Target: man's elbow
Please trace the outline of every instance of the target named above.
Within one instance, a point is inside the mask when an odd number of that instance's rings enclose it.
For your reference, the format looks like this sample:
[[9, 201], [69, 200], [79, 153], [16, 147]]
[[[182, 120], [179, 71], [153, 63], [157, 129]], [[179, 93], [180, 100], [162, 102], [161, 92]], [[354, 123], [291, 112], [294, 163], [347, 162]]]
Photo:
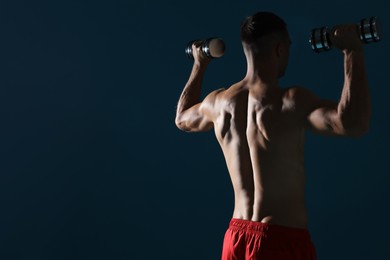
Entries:
[[184, 131], [188, 132], [189, 130], [186, 123], [184, 123], [186, 122], [182, 120], [180, 116], [177, 116], [175, 120], [175, 124], [177, 128], [183, 131]]
[[177, 117], [176, 116], [175, 123], [175, 124], [178, 129], [182, 130], [183, 126], [183, 122]]
[[185, 124], [184, 123], [180, 121], [176, 121], [175, 123], [177, 128], [183, 131], [185, 131]]

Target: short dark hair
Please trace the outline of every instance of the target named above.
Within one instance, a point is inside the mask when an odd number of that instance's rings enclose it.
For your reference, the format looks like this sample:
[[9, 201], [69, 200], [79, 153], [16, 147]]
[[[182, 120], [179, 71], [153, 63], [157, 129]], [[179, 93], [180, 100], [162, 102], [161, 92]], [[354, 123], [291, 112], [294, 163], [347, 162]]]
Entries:
[[269, 12], [258, 12], [253, 15], [248, 17], [242, 21], [241, 26], [241, 40], [246, 43], [251, 45], [256, 43], [259, 39], [265, 36], [269, 35], [273, 33], [287, 33], [287, 26], [284, 20], [279, 17], [273, 13]]

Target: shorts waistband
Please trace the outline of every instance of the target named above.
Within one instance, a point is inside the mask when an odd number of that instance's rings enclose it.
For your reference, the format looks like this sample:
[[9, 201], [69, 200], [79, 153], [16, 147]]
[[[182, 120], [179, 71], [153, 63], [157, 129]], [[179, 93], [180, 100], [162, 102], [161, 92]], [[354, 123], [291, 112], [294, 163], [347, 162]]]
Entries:
[[298, 239], [310, 239], [310, 235], [308, 230], [304, 228], [297, 228], [278, 225], [247, 220], [232, 218], [230, 222], [229, 228], [237, 230], [247, 231], [251, 232], [269, 234], [275, 235], [279, 235], [283, 237], [286, 237]]

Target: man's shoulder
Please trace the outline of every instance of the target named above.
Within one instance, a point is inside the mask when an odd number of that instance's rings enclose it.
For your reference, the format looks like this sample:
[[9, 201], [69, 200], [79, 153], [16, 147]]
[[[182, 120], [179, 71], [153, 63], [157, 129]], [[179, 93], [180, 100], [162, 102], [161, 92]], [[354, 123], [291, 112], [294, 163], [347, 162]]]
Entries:
[[308, 89], [304, 87], [297, 85], [296, 85], [284, 89], [284, 93], [283, 98], [284, 107], [291, 111], [292, 111], [299, 114], [304, 113], [311, 104], [315, 98], [315, 95]]
[[209, 95], [213, 96], [217, 96], [225, 92], [226, 90], [226, 88], [220, 88], [218, 89], [217, 89], [209, 93]]
[[295, 86], [288, 87], [284, 89], [284, 93], [283, 97], [293, 102], [299, 103], [304, 102], [313, 97], [313, 93], [308, 89], [299, 85], [293, 85]]
[[206, 96], [201, 104], [202, 107], [214, 108], [216, 104], [221, 98], [221, 97], [225, 91], [225, 88], [222, 88], [215, 90], [211, 92]]
[[225, 106], [228, 104], [234, 104], [242, 100], [243, 96], [247, 96], [248, 92], [248, 90], [243, 85], [239, 83], [236, 83], [226, 88], [220, 88], [209, 93], [205, 99], [206, 103], [217, 105], [217, 107], [220, 107], [220, 105]]
[[217, 89], [211, 92], [206, 96], [205, 101], [208, 102], [214, 102], [221, 97], [226, 90], [225, 88], [219, 88], [221, 89]]
[[242, 86], [240, 83], [236, 83], [226, 88], [220, 88], [210, 92], [206, 98], [213, 99], [223, 100], [230, 99], [237, 95], [238, 94], [242, 91]]
[[297, 95], [307, 94], [306, 93], [310, 91], [306, 88], [300, 85], [292, 85], [294, 86], [286, 87], [285, 90], [285, 95], [290, 96], [288, 97], [293, 97]]

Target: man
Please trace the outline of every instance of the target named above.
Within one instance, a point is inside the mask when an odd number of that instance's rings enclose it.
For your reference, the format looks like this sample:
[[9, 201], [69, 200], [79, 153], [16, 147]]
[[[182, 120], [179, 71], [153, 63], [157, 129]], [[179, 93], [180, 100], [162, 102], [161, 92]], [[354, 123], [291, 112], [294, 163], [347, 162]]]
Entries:
[[224, 237], [222, 259], [277, 259], [290, 260], [315, 259], [315, 250], [311, 242], [307, 226], [307, 216], [304, 200], [305, 181], [304, 162], [304, 130], [309, 129], [321, 134], [327, 134], [341, 136], [360, 136], [368, 131], [370, 113], [370, 103], [368, 85], [364, 64], [363, 48], [358, 35], [356, 25], [344, 25], [335, 27], [330, 36], [334, 45], [344, 53], [345, 80], [339, 102], [321, 99], [317, 97], [308, 90], [298, 86], [279, 88], [278, 79], [283, 76], [288, 63], [290, 39], [285, 22], [273, 13], [259, 12], [245, 19], [241, 26], [241, 39], [247, 62], [247, 73], [241, 81], [226, 89], [220, 89], [212, 92], [200, 103], [201, 85], [203, 76], [210, 60], [201, 53], [198, 43], [193, 46], [194, 63], [190, 77], [180, 97], [177, 109], [176, 122], [177, 127], [188, 132], [206, 131], [213, 128], [224, 155], [234, 190], [235, 205], [232, 219]]

